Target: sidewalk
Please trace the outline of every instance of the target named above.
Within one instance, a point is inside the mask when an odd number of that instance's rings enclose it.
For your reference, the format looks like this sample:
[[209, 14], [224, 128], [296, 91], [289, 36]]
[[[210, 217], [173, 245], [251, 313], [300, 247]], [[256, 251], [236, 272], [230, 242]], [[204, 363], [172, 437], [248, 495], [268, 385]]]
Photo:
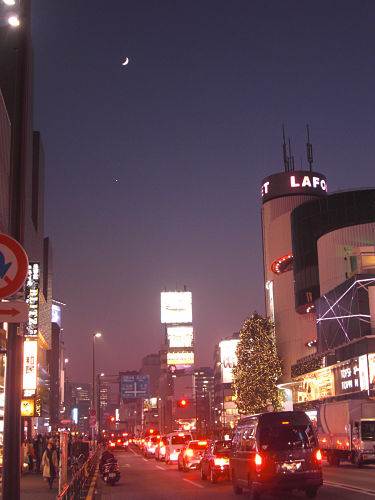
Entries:
[[58, 478], [55, 479], [53, 488], [50, 491], [48, 484], [43, 478], [41, 474], [27, 474], [27, 473], [21, 476], [21, 500], [46, 500], [55, 499], [58, 493]]

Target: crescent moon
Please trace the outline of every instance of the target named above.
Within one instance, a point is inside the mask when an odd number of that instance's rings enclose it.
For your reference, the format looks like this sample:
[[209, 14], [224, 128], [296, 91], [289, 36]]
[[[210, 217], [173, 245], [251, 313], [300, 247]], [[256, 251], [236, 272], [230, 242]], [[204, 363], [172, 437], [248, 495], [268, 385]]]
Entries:
[[122, 64], [124, 66], [128, 65], [129, 61], [129, 59], [127, 56]]

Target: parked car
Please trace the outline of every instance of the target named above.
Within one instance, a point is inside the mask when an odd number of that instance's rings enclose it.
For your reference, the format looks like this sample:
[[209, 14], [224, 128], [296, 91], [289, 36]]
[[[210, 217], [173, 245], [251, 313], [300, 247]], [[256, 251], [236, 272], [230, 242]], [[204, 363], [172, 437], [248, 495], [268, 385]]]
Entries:
[[202, 480], [206, 480], [208, 478], [212, 483], [216, 483], [219, 478], [225, 479], [229, 479], [229, 458], [231, 450], [231, 441], [211, 441], [208, 445], [201, 461], [200, 467]]
[[304, 411], [290, 411], [284, 412], [264, 413], [243, 418], [239, 422], [233, 437], [230, 461], [230, 467], [233, 489], [236, 494], [241, 494], [244, 488], [249, 489], [253, 499], [259, 498], [261, 493], [267, 491], [290, 491], [296, 489], [305, 491], [307, 498], [314, 498], [322, 484], [322, 456], [312, 423]]

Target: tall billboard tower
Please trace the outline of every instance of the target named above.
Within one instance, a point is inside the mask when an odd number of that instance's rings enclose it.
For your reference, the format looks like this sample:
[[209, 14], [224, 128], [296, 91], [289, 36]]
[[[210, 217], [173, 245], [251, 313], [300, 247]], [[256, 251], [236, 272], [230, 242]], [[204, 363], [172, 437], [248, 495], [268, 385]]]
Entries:
[[165, 328], [165, 341], [167, 348], [167, 364], [171, 371], [179, 371], [191, 367], [194, 363], [194, 333], [192, 321], [192, 292], [185, 290], [183, 291], [165, 291], [161, 292], [161, 322]]
[[284, 138], [283, 150], [284, 156], [284, 171], [269, 176], [263, 179], [261, 188], [262, 204], [262, 225], [264, 276], [266, 307], [267, 316], [275, 323], [275, 329], [278, 352], [283, 361], [283, 382], [289, 381], [291, 376], [291, 367], [297, 360], [311, 353], [307, 343], [316, 338], [316, 320], [311, 297], [307, 296], [303, 307], [297, 309], [295, 303], [293, 261], [293, 247], [291, 225], [291, 214], [294, 209], [305, 202], [321, 197], [325, 197], [327, 193], [327, 182], [325, 176], [317, 172], [312, 171], [312, 147], [308, 136], [307, 148], [308, 170], [294, 170], [294, 159], [291, 153], [290, 140], [288, 149]]

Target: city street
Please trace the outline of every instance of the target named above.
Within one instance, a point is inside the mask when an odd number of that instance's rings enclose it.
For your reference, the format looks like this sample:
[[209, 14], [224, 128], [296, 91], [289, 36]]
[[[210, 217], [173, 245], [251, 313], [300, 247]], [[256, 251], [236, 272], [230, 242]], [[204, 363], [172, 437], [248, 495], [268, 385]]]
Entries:
[[[131, 449], [129, 453], [122, 452], [116, 453], [121, 471], [121, 478], [119, 484], [113, 487], [107, 486], [99, 478], [96, 499], [120, 499], [125, 498], [137, 500], [152, 499], [158, 500], [185, 499], [200, 499], [241, 498], [234, 495], [229, 482], [214, 484], [201, 481], [198, 470], [187, 473], [179, 472], [176, 466], [167, 466], [162, 462], [158, 462], [152, 459], [147, 460], [137, 453], [136, 449]], [[324, 472], [324, 480], [325, 484], [321, 489], [317, 498], [322, 500], [339, 499], [347, 500], [351, 499], [364, 500], [375, 496], [375, 472], [373, 467], [359, 469], [345, 465], [337, 468], [325, 467]], [[306, 498], [302, 491], [288, 496], [289, 499]], [[270, 500], [278, 497], [265, 495], [263, 499]], [[246, 494], [242, 497], [246, 498]]]

